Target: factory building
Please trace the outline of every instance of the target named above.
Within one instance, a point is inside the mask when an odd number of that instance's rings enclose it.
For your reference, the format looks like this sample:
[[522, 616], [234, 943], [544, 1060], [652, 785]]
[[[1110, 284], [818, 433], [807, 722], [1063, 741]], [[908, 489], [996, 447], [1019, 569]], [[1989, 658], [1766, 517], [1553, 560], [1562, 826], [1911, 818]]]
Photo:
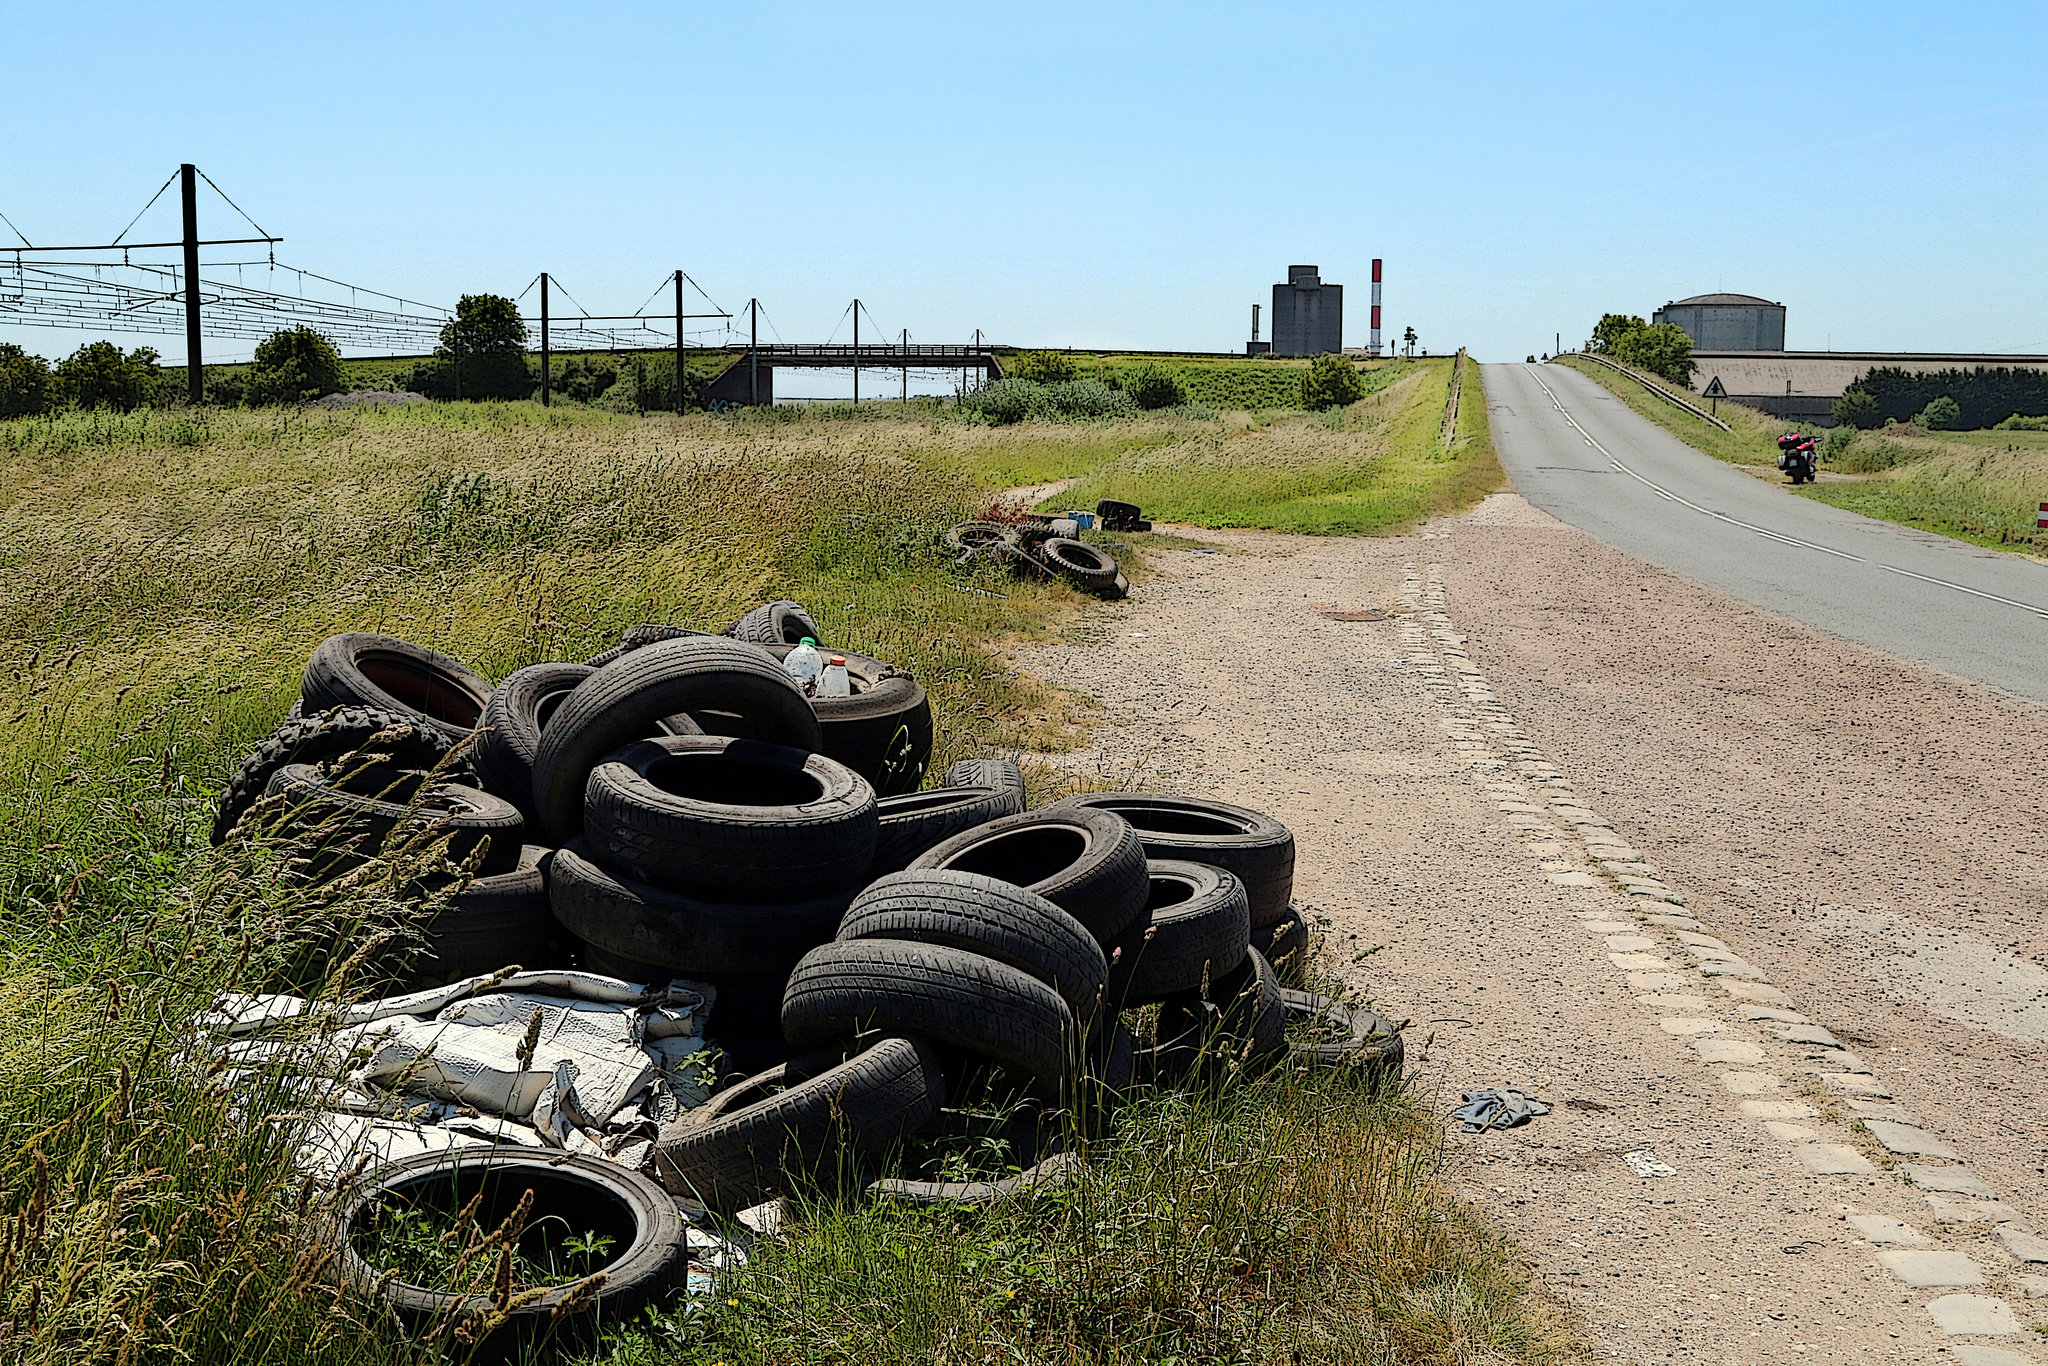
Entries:
[[1670, 302], [1653, 313], [1652, 324], [1675, 323], [1691, 337], [1695, 351], [1738, 352], [1782, 352], [1785, 346], [1785, 305], [1756, 297], [1729, 293], [1713, 293]]
[[1321, 282], [1317, 265], [1290, 265], [1287, 281], [1272, 287], [1270, 353], [1277, 356], [1307, 356], [1342, 352], [1343, 316], [1343, 287]]

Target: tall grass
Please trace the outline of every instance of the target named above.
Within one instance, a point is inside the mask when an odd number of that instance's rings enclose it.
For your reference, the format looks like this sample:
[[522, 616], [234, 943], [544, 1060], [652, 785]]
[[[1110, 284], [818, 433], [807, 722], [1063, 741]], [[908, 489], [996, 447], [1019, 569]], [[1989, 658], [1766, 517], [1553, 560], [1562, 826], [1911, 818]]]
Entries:
[[1240, 414], [1212, 424], [1182, 440], [1125, 456], [1096, 470], [1060, 498], [1074, 507], [1107, 497], [1138, 503], [1150, 518], [1213, 527], [1246, 527], [1325, 534], [1381, 534], [1400, 529], [1471, 500], [1498, 485], [1501, 476], [1488, 431], [1476, 365], [1468, 364], [1458, 434], [1448, 445], [1439, 439], [1453, 362], [1450, 358], [1387, 366], [1366, 373], [1374, 388], [1359, 402], [1321, 414], [1284, 416], [1266, 422]]

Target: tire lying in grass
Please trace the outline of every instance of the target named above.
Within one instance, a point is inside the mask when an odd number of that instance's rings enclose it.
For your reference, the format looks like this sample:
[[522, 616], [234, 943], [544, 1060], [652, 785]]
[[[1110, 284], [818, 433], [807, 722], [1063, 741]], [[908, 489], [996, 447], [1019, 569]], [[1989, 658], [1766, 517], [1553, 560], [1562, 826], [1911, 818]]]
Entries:
[[1104, 552], [1080, 541], [1064, 537], [1049, 537], [1038, 547], [1039, 558], [1058, 575], [1086, 589], [1103, 590], [1112, 586], [1118, 574], [1117, 562]]
[[788, 900], [793, 890], [810, 899], [853, 888], [867, 879], [877, 844], [877, 806], [873, 789], [863, 777], [822, 754], [723, 736], [680, 736], [634, 742], [610, 754], [591, 771], [586, 788], [583, 838], [602, 864], [653, 885], [719, 901], [762, 903]]
[[1142, 517], [1142, 510], [1139, 505], [1119, 500], [1103, 499], [1096, 504], [1096, 513], [1104, 530], [1118, 531], [1127, 530]]
[[1195, 861], [1230, 870], [1244, 884], [1250, 907], [1250, 922], [1254, 929], [1283, 919], [1289, 911], [1295, 860], [1295, 839], [1284, 825], [1263, 813], [1217, 801], [1172, 795], [1140, 793], [1091, 793], [1063, 799], [1049, 809], [1080, 807], [1115, 812], [1136, 828], [1147, 858]]
[[1078, 1153], [1062, 1152], [1051, 1155], [1010, 1176], [984, 1181], [940, 1182], [893, 1178], [877, 1179], [866, 1188], [869, 1195], [878, 1200], [915, 1207], [963, 1206], [983, 1207], [1034, 1194], [1040, 1194], [1059, 1189], [1081, 1171], [1085, 1163]]
[[263, 796], [274, 776], [288, 764], [320, 764], [362, 751], [381, 756], [401, 768], [432, 770], [442, 763], [454, 743], [444, 731], [426, 726], [410, 714], [371, 707], [337, 707], [308, 716], [296, 710], [250, 754], [222, 793], [212, 832], [212, 843], [221, 845], [245, 813]]
[[614, 875], [603, 868], [589, 845], [579, 838], [557, 851], [550, 865], [549, 896], [555, 918], [577, 938], [610, 954], [681, 978], [710, 974], [784, 974], [808, 949], [830, 942], [853, 895], [850, 890], [801, 902], [782, 904], [743, 903], [705, 900]]
[[944, 1102], [944, 1080], [931, 1046], [916, 1037], [886, 1036], [845, 1061], [807, 1077], [796, 1076], [794, 1063], [780, 1065], [734, 1085], [663, 1129], [653, 1148], [653, 1168], [669, 1191], [700, 1200], [715, 1211], [730, 1212], [761, 1202], [771, 1191], [788, 1189], [790, 1174], [831, 1177], [830, 1165], [845, 1154], [864, 1155], [884, 1151], [936, 1116]]
[[1267, 1060], [1286, 1051], [1287, 1013], [1277, 975], [1264, 957], [1255, 950], [1247, 950], [1246, 961], [1234, 972], [1212, 980], [1207, 992], [1190, 992], [1167, 999], [1160, 1007], [1153, 1061], [1163, 1075], [1180, 1077], [1196, 1069]]
[[791, 1048], [803, 1050], [846, 1040], [868, 1030], [917, 1035], [1020, 1071], [1055, 1093], [1071, 1071], [1081, 1038], [1072, 1012], [1056, 990], [1019, 969], [962, 949], [903, 941], [867, 939], [826, 944], [807, 953], [791, 973], [782, 1008], [782, 1031]]
[[468, 736], [478, 725], [492, 689], [490, 684], [458, 661], [427, 648], [392, 637], [367, 633], [343, 633], [326, 638], [311, 654], [302, 676], [302, 699], [307, 715], [337, 707], [366, 706], [404, 714], [456, 742]]
[[1251, 946], [1263, 954], [1274, 967], [1284, 985], [1297, 988], [1304, 982], [1309, 948], [1309, 928], [1298, 912], [1290, 909], [1283, 918], [1252, 930], [1250, 936]]
[[804, 606], [793, 601], [781, 600], [753, 608], [729, 627], [723, 634], [736, 640], [762, 645], [798, 645], [806, 637], [822, 642], [824, 635]]
[[701, 710], [725, 711], [748, 718], [764, 740], [808, 751], [820, 750], [821, 733], [816, 712], [786, 671], [756, 648], [717, 638], [695, 637], [654, 642], [598, 669], [557, 706], [542, 735], [533, 766], [534, 811], [542, 833], [563, 842], [580, 831], [585, 785], [592, 770], [612, 751], [654, 732], [661, 718]]
[[569, 1236], [610, 1240], [601, 1260], [579, 1269], [605, 1277], [593, 1290], [587, 1278], [538, 1290], [517, 1283], [503, 1323], [485, 1340], [485, 1357], [509, 1357], [522, 1345], [566, 1327], [628, 1321], [665, 1295], [685, 1275], [687, 1227], [672, 1197], [645, 1175], [587, 1156], [490, 1144], [411, 1156], [368, 1172], [350, 1187], [322, 1228], [338, 1279], [387, 1306], [409, 1330], [451, 1333], [465, 1325], [477, 1332], [498, 1310], [489, 1291], [462, 1294], [392, 1278], [363, 1253], [375, 1253], [383, 1210], [451, 1222], [474, 1201], [472, 1238], [505, 1224], [527, 1191], [533, 1193], [518, 1245], [528, 1262], [545, 1262]]
[[1018, 766], [1008, 761], [995, 759], [970, 759], [957, 761], [948, 768], [943, 779], [944, 787], [992, 787], [1015, 792], [1018, 812], [1024, 810], [1028, 804], [1028, 794], [1025, 780]]
[[[880, 796], [898, 795], [916, 790], [929, 763], [934, 741], [933, 719], [926, 692], [913, 676], [875, 658], [833, 650], [845, 659], [851, 690], [850, 697], [810, 697], [822, 731], [818, 750], [869, 779]], [[780, 663], [791, 648], [772, 644], [767, 651]], [[719, 727], [706, 723], [707, 732]]]
[[1108, 998], [1118, 1010], [1165, 1000], [1177, 994], [1198, 991], [1204, 982], [1220, 980], [1240, 968], [1249, 945], [1248, 907], [1242, 885], [1228, 870], [1179, 860], [1148, 861], [1149, 896], [1146, 911], [1115, 942], [1117, 961], [1109, 970]]
[[524, 819], [510, 803], [483, 791], [458, 784], [433, 782], [431, 775], [377, 764], [345, 777], [346, 787], [338, 786], [316, 766], [289, 763], [276, 772], [265, 794], [282, 796], [285, 810], [279, 821], [279, 831], [309, 840], [316, 851], [311, 862], [320, 875], [333, 875], [401, 841], [447, 838], [447, 859], [465, 864], [480, 847], [486, 847], [475, 873], [482, 878], [515, 871], [521, 854]]
[[872, 874], [877, 875], [900, 871], [929, 849], [959, 833], [1023, 811], [1023, 802], [1012, 792], [987, 786], [952, 786], [882, 798], [877, 806], [878, 830]]
[[532, 766], [544, 725], [559, 705], [579, 684], [596, 671], [592, 666], [567, 663], [541, 663], [523, 668], [506, 677], [492, 692], [482, 714], [478, 732], [467, 756], [481, 786], [532, 815]]
[[448, 905], [422, 927], [425, 947], [412, 964], [412, 976], [424, 985], [492, 972], [511, 964], [533, 970], [564, 965], [563, 933], [552, 915], [543, 865], [554, 852], [541, 846], [527, 845], [521, 847], [514, 870], [472, 880], [452, 897]]
[[1149, 889], [1144, 853], [1131, 826], [1112, 811], [1056, 807], [1007, 817], [953, 837], [927, 851], [911, 863], [911, 869], [951, 869], [980, 874], [1027, 888], [1057, 905], [1078, 920], [1103, 944], [1111, 943], [1143, 913]]
[[979, 550], [995, 546], [1015, 547], [1020, 541], [1015, 528], [1005, 523], [989, 521], [970, 521], [952, 527], [943, 533], [942, 540], [947, 548], [957, 553]]
[[625, 629], [617, 645], [585, 661], [586, 666], [594, 669], [602, 667], [644, 646], [666, 640], [710, 635], [711, 633], [666, 624], [642, 624]]
[[1281, 996], [1287, 1018], [1297, 1037], [1289, 1042], [1289, 1055], [1301, 1061], [1330, 1066], [1357, 1066], [1373, 1074], [1375, 1080], [1399, 1081], [1405, 1065], [1403, 1040], [1394, 1022], [1361, 1007], [1350, 1007], [1325, 996], [1300, 990], [1282, 989]]
[[1079, 1021], [1094, 1017], [1109, 973], [1102, 949], [1078, 921], [1047, 899], [1006, 882], [950, 869], [892, 873], [876, 880], [857, 896], [842, 919], [836, 937], [841, 942], [871, 939], [938, 945], [974, 953], [1022, 971], [1057, 991]]

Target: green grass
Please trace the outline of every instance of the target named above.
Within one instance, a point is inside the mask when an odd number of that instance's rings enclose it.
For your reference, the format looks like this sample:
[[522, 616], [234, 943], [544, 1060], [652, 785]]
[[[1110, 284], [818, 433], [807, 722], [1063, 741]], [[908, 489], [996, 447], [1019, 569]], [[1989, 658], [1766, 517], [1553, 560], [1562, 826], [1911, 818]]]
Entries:
[[[929, 411], [777, 412], [638, 418], [518, 403], [345, 410], [88, 414], [0, 423], [0, 1222], [0, 1309], [10, 1362], [426, 1361], [356, 1299], [333, 1290], [299, 1232], [324, 1197], [293, 1172], [285, 1080], [260, 1069], [226, 1089], [185, 1049], [184, 1022], [219, 992], [308, 979], [330, 1000], [360, 993], [376, 937], [409, 933], [419, 913], [393, 897], [406, 869], [308, 894], [264, 846], [221, 857], [205, 846], [212, 794], [292, 700], [307, 652], [336, 629], [385, 630], [465, 658], [494, 678], [536, 660], [584, 658], [638, 620], [720, 627], [757, 601], [785, 595], [808, 602], [833, 640], [908, 666], [931, 693], [941, 743], [934, 764], [1026, 743], [1061, 704], [990, 647], [1068, 621], [1084, 603], [1063, 586], [987, 578], [965, 594], [932, 539], [1016, 474], [1131, 460], [1152, 446], [1210, 443], [1231, 425], [1180, 418], [1062, 428], [978, 429]], [[1438, 1122], [1412, 1103], [1279, 1078], [1200, 1101], [1161, 1095], [1129, 1109], [1071, 1201], [972, 1218], [813, 1205], [733, 1289], [754, 1315], [673, 1316], [616, 1350], [682, 1361], [967, 1361], [1005, 1342], [1052, 1359], [1155, 1362], [1226, 1359], [1224, 1332], [1279, 1360], [1450, 1362], [1487, 1346], [1512, 1359], [1548, 1360], [1568, 1342], [1502, 1245], [1454, 1207], [1435, 1176]], [[1248, 447], [1285, 448], [1296, 424], [1325, 441], [1369, 440], [1350, 415], [1242, 428]], [[1390, 431], [1436, 430], [1426, 403], [1400, 406]]]
[[[1796, 490], [1797, 495], [1855, 512], [1989, 547], [2040, 554], [2048, 548], [2035, 527], [2038, 504], [2048, 500], [2048, 433], [2016, 431], [1934, 432], [1903, 424], [1858, 434], [1845, 443], [1832, 432], [1824, 445], [1822, 472], [1861, 475], [1852, 481], [1823, 480]], [[1616, 392], [1629, 406], [1702, 452], [1731, 463], [1776, 467], [1776, 440], [1787, 424], [1737, 404], [1723, 403], [1718, 413], [1734, 428], [1727, 434], [1673, 407], [1605, 368], [1567, 357], [1561, 361]]]
[[1388, 534], [1471, 501], [1498, 486], [1502, 477], [1493, 451], [1476, 366], [1467, 361], [1458, 433], [1447, 447], [1439, 438], [1453, 362], [1448, 359], [1389, 363], [1367, 371], [1370, 394], [1358, 403], [1320, 414], [1232, 415], [1178, 442], [1128, 456], [1095, 471], [1056, 501], [1084, 507], [1103, 497], [1139, 503], [1154, 520], [1323, 534]]

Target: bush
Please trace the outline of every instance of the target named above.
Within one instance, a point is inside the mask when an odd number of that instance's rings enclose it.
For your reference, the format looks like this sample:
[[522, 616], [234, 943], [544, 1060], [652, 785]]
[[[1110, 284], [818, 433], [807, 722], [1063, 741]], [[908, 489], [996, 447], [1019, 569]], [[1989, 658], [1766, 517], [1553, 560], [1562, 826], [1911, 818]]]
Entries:
[[0, 418], [41, 414], [50, 404], [51, 379], [50, 367], [43, 359], [14, 344], [0, 343]]
[[1916, 424], [1927, 430], [1953, 430], [1961, 426], [1961, 408], [1953, 397], [1942, 395], [1930, 401], [1915, 418]]
[[1072, 356], [1061, 352], [1037, 350], [1018, 352], [1004, 363], [1005, 377], [1045, 384], [1071, 382], [1079, 377], [1079, 368]]
[[1877, 400], [1870, 393], [1851, 387], [1832, 407], [1831, 414], [1835, 421], [1843, 427], [1855, 429], [1870, 429], [1879, 426], [1882, 418]]
[[2022, 431], [2048, 431], [2048, 415], [2038, 416], [2030, 416], [2015, 414], [1995, 424], [1994, 430]]
[[1991, 427], [2013, 414], [2048, 412], [2048, 371], [2005, 367], [1981, 367], [1909, 374], [1899, 367], [1878, 367], [1859, 378], [1847, 392], [1869, 394], [1881, 419], [1916, 420], [1937, 397], [1949, 397], [1961, 411], [1955, 429], [1977, 430]]
[[593, 402], [612, 388], [619, 378], [620, 372], [618, 365], [608, 357], [572, 357], [563, 363], [551, 379], [552, 388], [577, 402]]
[[1046, 401], [1060, 416], [1081, 419], [1134, 417], [1141, 411], [1141, 402], [1131, 394], [1096, 380], [1078, 380], [1045, 386]]
[[1341, 356], [1327, 354], [1313, 358], [1301, 378], [1301, 405], [1307, 410], [1318, 411], [1355, 402], [1365, 394], [1363, 381], [1355, 365]]
[[1616, 359], [1680, 385], [1688, 384], [1697, 364], [1692, 357], [1692, 341], [1690, 335], [1674, 324], [1665, 323], [1637, 329], [1622, 336], [1614, 349]]
[[243, 401], [252, 406], [305, 403], [342, 389], [342, 362], [338, 350], [326, 336], [310, 326], [277, 331], [258, 345], [243, 385]]
[[1004, 378], [988, 384], [962, 401], [960, 407], [963, 412], [993, 425], [1008, 425], [1031, 419], [1046, 420], [1056, 415], [1046, 386], [1030, 379]]
[[114, 343], [103, 341], [81, 346], [54, 369], [54, 390], [58, 401], [82, 408], [112, 408], [122, 411], [130, 411], [155, 398], [161, 377], [157, 364], [158, 352], [143, 346], [125, 353]]
[[1155, 362], [1144, 362], [1124, 369], [1117, 375], [1118, 386], [1143, 409], [1150, 410], [1179, 406], [1189, 401], [1188, 386], [1177, 372]]

